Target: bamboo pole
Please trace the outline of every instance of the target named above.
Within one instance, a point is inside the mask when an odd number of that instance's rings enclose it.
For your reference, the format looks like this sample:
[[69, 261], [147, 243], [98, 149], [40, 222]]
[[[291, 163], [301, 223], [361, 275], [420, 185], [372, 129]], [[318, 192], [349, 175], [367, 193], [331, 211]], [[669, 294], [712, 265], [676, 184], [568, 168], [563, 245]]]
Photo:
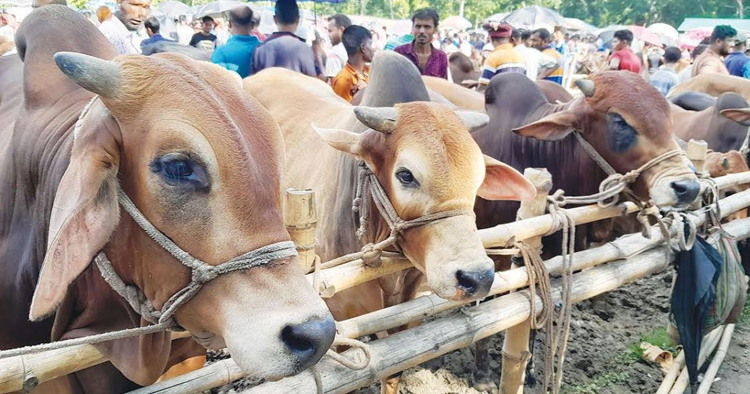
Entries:
[[[699, 140], [690, 139], [686, 149], [686, 154], [688, 158], [694, 166], [698, 174], [703, 174], [705, 161], [707, 157], [708, 147], [706, 142], [702, 140], [698, 141]], [[690, 209], [699, 209], [702, 205], [702, 198], [699, 198], [690, 205]]]
[[[106, 362], [105, 356], [92, 345], [78, 345], [67, 348], [54, 350], [33, 354], [12, 357], [0, 360], [0, 393], [6, 393], [19, 391], [27, 392], [42, 383]], [[171, 332], [171, 339], [185, 338], [191, 335], [186, 332]]]
[[128, 394], [167, 394], [190, 393], [202, 392], [210, 389], [228, 384], [245, 376], [246, 375], [232, 359], [224, 359], [195, 371], [190, 372], [179, 377], [129, 392]]
[[663, 380], [656, 393], [657, 394], [668, 394], [675, 381], [679, 375], [683, 366], [685, 365], [685, 357], [684, 350], [680, 350], [679, 354], [678, 354], [668, 372], [665, 376]]
[[[699, 352], [698, 363], [698, 369], [700, 369], [707, 359], [713, 352], [717, 345], [726, 326], [719, 326], [706, 336], [705, 336]], [[684, 367], [671, 390], [670, 390], [669, 394], [683, 394], [689, 385], [689, 376], [687, 367]]]
[[315, 195], [312, 189], [299, 190], [290, 188], [286, 190], [285, 196], [284, 215], [284, 222], [292, 240], [297, 247], [299, 255], [299, 260], [304, 272], [309, 272], [313, 266], [316, 255], [316, 234], [317, 214], [315, 202]]
[[708, 394], [718, 371], [725, 357], [734, 332], [735, 324], [727, 324], [715, 355], [704, 375], [703, 380], [698, 389], [697, 394]]
[[[529, 347], [531, 324], [530, 318], [523, 322], [508, 329], [505, 334], [502, 353], [502, 366], [500, 388], [502, 393], [515, 393], [522, 394], [525, 371], [530, 356]], [[535, 186], [537, 194], [534, 199], [522, 202], [517, 215], [517, 221], [545, 214], [547, 203], [547, 197], [552, 186], [552, 176], [546, 169], [527, 168], [524, 172], [524, 176]], [[529, 247], [536, 249], [541, 253], [542, 245], [542, 237], [533, 237], [525, 241]], [[490, 338], [477, 342], [477, 355], [478, 359], [480, 347], [485, 352], [489, 352], [486, 345]], [[490, 366], [486, 365], [488, 371]]]
[[[475, 341], [496, 333], [518, 324], [529, 318], [530, 310], [528, 290], [524, 290], [503, 296], [426, 323], [414, 328], [369, 343], [372, 356], [370, 367], [357, 371], [345, 368], [327, 358], [319, 364], [324, 392], [331, 394], [349, 392], [372, 383], [380, 379], [468, 345]], [[671, 263], [665, 260], [666, 246], [661, 246], [631, 259], [619, 261], [593, 268], [574, 275], [571, 296], [575, 303], [615, 289], [630, 282], [663, 270]], [[314, 378], [308, 371], [299, 375], [276, 382], [264, 384], [244, 391], [249, 394], [300, 393], [315, 393]], [[553, 300], [560, 300], [560, 282], [553, 282]], [[537, 310], [541, 311], [541, 300], [537, 297]]]
[[[640, 234], [631, 234], [599, 247], [575, 253], [574, 271], [595, 267], [574, 275], [573, 296], [574, 303], [595, 296], [661, 270], [661, 268], [635, 275], [629, 269], [633, 267], [619, 268], [620, 263], [638, 264], [644, 260], [669, 266], [664, 260], [665, 246], [658, 246], [662, 241], [660, 232], [655, 231], [651, 240], [643, 238]], [[464, 305], [464, 302], [444, 300], [434, 295], [430, 295], [338, 323], [338, 333], [351, 339], [395, 327]], [[397, 363], [389, 369], [369, 376], [374, 380], [362, 384], [368, 384], [425, 361], [461, 347], [465, 347], [475, 341], [496, 333], [527, 320], [530, 309], [527, 292], [514, 293], [480, 304], [498, 318], [499, 328], [484, 335], [473, 333], [469, 342], [443, 351], [443, 345], [435, 344], [425, 347], [421, 344], [427, 354], [412, 360], [405, 366]], [[498, 273], [489, 295], [495, 295], [529, 285], [524, 266], [510, 271]], [[723, 228], [738, 239], [750, 238], [750, 218], [727, 223]], [[410, 342], [420, 343], [425, 338], [431, 337], [432, 333], [422, 334], [417, 328], [395, 334], [399, 338], [408, 335], [405, 346]], [[226, 385], [223, 373], [201, 375], [206, 387]], [[295, 392], [316, 387], [310, 375], [308, 383], [293, 383], [294, 387], [283, 387], [271, 392]], [[581, 298], [580, 281], [588, 280], [583, 274], [592, 275], [595, 279], [589, 280], [596, 288], [587, 292], [585, 298]], [[551, 274], [562, 271], [562, 259], [558, 256], [545, 262]], [[342, 370], [349, 371], [328, 360], [330, 370], [323, 370], [323, 376]], [[399, 342], [390, 349], [383, 350], [379, 357], [388, 357], [403, 345]], [[452, 332], [452, 324], [463, 328], [464, 323], [446, 323], [438, 332]], [[281, 381], [294, 382], [309, 372]], [[252, 393], [264, 393], [269, 384], [265, 384]], [[598, 272], [609, 272], [607, 279], [601, 279]], [[346, 383], [350, 375], [334, 378]], [[339, 392], [346, 392], [356, 389], [344, 387]], [[607, 265], [600, 265], [613, 260], [621, 260]], [[464, 315], [474, 316], [474, 312], [463, 312]], [[538, 301], [537, 311], [541, 311], [541, 301]], [[513, 313], [526, 313], [521, 318]], [[169, 387], [169, 381], [165, 381], [163, 387]], [[441, 318], [421, 326], [433, 324]], [[499, 310], [486, 305], [491, 303]], [[375, 354], [372, 362], [378, 362]], [[697, 224], [703, 219], [695, 218]], [[377, 344], [394, 336], [389, 336]]]

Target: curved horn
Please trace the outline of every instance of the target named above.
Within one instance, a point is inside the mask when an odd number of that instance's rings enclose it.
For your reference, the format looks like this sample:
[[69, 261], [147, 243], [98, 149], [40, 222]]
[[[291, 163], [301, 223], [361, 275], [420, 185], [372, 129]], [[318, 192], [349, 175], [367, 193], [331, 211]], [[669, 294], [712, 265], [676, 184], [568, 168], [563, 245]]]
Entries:
[[576, 85], [586, 97], [591, 97], [594, 95], [596, 87], [595, 87], [595, 82], [589, 79], [580, 79], [576, 81]]
[[359, 106], [354, 108], [355, 115], [361, 123], [374, 130], [388, 134], [390, 134], [395, 128], [396, 122], [398, 115], [398, 109], [391, 107], [371, 107]]
[[120, 85], [120, 81], [121, 77], [118, 65], [113, 62], [78, 53], [70, 52], [59, 52], [54, 55], [54, 60], [61, 71], [82, 87], [105, 98], [109, 98], [114, 97]]
[[488, 115], [478, 112], [472, 111], [456, 110], [455, 113], [469, 130], [471, 133], [483, 127], [489, 123], [489, 119]]

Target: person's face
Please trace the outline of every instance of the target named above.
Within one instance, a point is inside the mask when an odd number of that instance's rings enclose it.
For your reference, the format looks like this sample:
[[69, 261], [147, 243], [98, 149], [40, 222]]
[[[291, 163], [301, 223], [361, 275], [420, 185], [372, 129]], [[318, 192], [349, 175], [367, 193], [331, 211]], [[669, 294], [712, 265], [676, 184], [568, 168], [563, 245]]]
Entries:
[[202, 23], [202, 30], [203, 32], [208, 34], [213, 29], [215, 24], [214, 23], [213, 21], [206, 21]]
[[417, 43], [424, 45], [432, 42], [436, 27], [435, 27], [433, 19], [415, 19], [413, 25], [413, 31], [412, 33]]
[[129, 30], [136, 30], [140, 28], [144, 20], [148, 17], [150, 10], [151, 0], [118, 0], [119, 11], [116, 14], [118, 18]]
[[722, 41], [722, 44], [720, 48], [720, 55], [725, 56], [729, 54], [732, 47], [733, 48], [734, 46], [736, 41], [736, 37], [728, 37]]
[[530, 46], [539, 50], [543, 50], [545, 42], [541, 38], [539, 34], [535, 33], [530, 36], [529, 42]]
[[328, 21], [327, 30], [329, 35], [329, 39], [332, 45], [338, 45], [341, 41], [341, 37], [344, 29], [337, 26], [335, 20]]
[[363, 55], [363, 60], [366, 62], [371, 62], [374, 55], [374, 51], [372, 47], [372, 40], [370, 39], [365, 39], [361, 45], [360, 49]]
[[564, 36], [562, 32], [561, 31], [557, 31], [553, 33], [553, 37], [555, 41], [562, 41], [564, 38]]
[[626, 42], [624, 41], [622, 41], [615, 37], [612, 41], [612, 46], [615, 51], [624, 49], [626, 46]]

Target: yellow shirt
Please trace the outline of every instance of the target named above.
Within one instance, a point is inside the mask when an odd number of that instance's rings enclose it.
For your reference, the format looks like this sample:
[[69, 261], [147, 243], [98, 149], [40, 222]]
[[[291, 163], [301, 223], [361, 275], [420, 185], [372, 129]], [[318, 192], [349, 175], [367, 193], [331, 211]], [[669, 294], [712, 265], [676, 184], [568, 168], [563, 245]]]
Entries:
[[348, 62], [345, 67], [336, 75], [332, 82], [332, 87], [335, 93], [349, 102], [351, 102], [354, 94], [358, 91], [360, 81], [367, 83], [369, 80], [369, 69], [366, 65], [362, 74], [358, 73]]
[[491, 78], [501, 73], [514, 72], [526, 74], [526, 62], [522, 55], [515, 51], [512, 44], [508, 43], [499, 45], [488, 55], [484, 63], [481, 76], [479, 80], [479, 84], [488, 84]]

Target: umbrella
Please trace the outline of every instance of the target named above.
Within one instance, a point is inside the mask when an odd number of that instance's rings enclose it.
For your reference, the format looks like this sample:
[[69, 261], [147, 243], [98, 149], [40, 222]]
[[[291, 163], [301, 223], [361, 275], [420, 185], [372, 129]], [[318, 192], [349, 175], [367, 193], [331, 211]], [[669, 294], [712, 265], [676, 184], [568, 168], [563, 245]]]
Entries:
[[194, 14], [194, 18], [199, 18], [208, 15], [215, 15], [222, 14], [229, 11], [238, 6], [242, 5], [246, 5], [246, 3], [238, 1], [232, 0], [219, 0], [217, 1], [200, 6], [194, 6], [191, 10]]
[[488, 24], [492, 22], [500, 23], [502, 20], [510, 14], [508, 13], [496, 13], [486, 18], [483, 22], [483, 24]]
[[567, 18], [566, 16], [565, 20], [564, 27], [570, 30], [579, 31], [596, 31], [597, 27], [581, 20], [577, 18]]
[[673, 26], [663, 23], [654, 23], [647, 28], [648, 31], [660, 36], [666, 37], [672, 40], [677, 41], [679, 37], [679, 33]]
[[445, 28], [459, 30], [464, 30], [468, 29], [472, 27], [472, 23], [467, 19], [463, 17], [459, 16], [450, 16], [440, 22], [440, 27]]
[[565, 20], [563, 16], [553, 10], [539, 6], [529, 6], [512, 12], [502, 20], [502, 21], [510, 24], [515, 27], [535, 28], [561, 26], [565, 24]]
[[185, 15], [190, 13], [190, 7], [184, 3], [177, 1], [173, 0], [169, 0], [158, 5], [158, 10], [165, 15], [172, 18], [177, 18], [181, 15]]
[[648, 31], [645, 27], [641, 26], [632, 25], [627, 28], [632, 31], [635, 37], [644, 42], [657, 46], [661, 47], [663, 44], [660, 38], [655, 33]]

